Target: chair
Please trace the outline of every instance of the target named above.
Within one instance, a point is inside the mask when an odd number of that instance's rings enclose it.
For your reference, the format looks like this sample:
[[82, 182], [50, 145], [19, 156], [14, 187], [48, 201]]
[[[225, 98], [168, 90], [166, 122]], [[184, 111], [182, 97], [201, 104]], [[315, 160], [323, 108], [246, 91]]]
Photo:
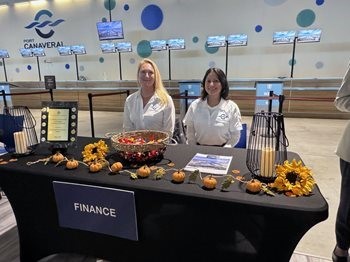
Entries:
[[177, 142], [175, 143], [182, 144], [186, 144], [186, 136], [185, 131], [181, 118], [178, 118], [178, 116], [175, 120], [175, 126], [173, 136], [173, 140]]
[[240, 140], [238, 142], [235, 146], [235, 148], [246, 148], [247, 146], [247, 125], [246, 123], [242, 123], [242, 130], [239, 132], [241, 132], [240, 136]]

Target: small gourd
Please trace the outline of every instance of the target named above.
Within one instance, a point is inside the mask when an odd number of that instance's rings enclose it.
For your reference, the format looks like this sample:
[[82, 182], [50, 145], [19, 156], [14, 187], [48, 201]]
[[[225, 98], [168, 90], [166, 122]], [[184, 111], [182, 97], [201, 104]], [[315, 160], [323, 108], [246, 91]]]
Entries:
[[260, 192], [262, 188], [262, 184], [259, 180], [255, 179], [251, 179], [253, 180], [248, 181], [246, 185], [246, 190], [251, 193], [256, 193]]
[[112, 172], [118, 172], [122, 170], [123, 168], [123, 166], [121, 162], [116, 162], [112, 164], [111, 169]]
[[137, 176], [142, 177], [140, 178], [145, 178], [149, 176], [151, 172], [151, 169], [146, 165], [144, 165], [142, 166], [136, 170]]
[[62, 154], [58, 151], [53, 155], [52, 156], [52, 162], [57, 163], [63, 160], [65, 159], [63, 158], [65, 158], [63, 154]]
[[79, 166], [79, 162], [78, 161], [74, 159], [71, 159], [67, 161], [66, 166], [67, 169], [75, 169]]
[[212, 175], [208, 175], [206, 176], [202, 179], [203, 185], [205, 188], [210, 189], [214, 189], [216, 187], [217, 183], [216, 177], [215, 179]]
[[173, 182], [180, 183], [184, 182], [186, 176], [184, 171], [180, 169], [176, 171], [172, 174], [172, 178]]
[[96, 161], [92, 163], [91, 163], [89, 167], [89, 171], [92, 172], [99, 172], [102, 168], [103, 167], [102, 164]]

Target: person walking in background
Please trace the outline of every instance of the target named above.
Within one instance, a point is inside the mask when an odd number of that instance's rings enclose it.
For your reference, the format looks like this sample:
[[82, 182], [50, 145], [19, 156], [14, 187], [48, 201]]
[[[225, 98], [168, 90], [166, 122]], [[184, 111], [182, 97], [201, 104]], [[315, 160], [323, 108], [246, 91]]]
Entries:
[[[346, 127], [336, 149], [336, 153], [340, 160], [341, 183], [340, 194], [340, 200], [337, 212], [335, 228], [336, 240], [336, 245], [332, 254], [332, 258], [334, 262], [345, 262], [350, 261], [348, 251], [350, 247], [350, 121]], [[335, 105], [338, 110], [345, 112], [350, 112], [350, 63], [344, 77], [340, 88], [337, 93], [335, 101]]]
[[241, 117], [240, 110], [236, 103], [231, 100], [228, 100], [229, 88], [228, 82], [225, 74], [220, 68], [209, 68], [206, 72], [202, 81], [202, 90], [201, 97], [192, 102], [183, 120], [184, 125], [186, 128], [187, 144], [211, 145], [218, 146], [234, 147], [240, 139], [240, 130], [242, 130]]
[[170, 137], [172, 137], [175, 123], [175, 109], [173, 101], [164, 86], [162, 80], [158, 67], [151, 59], [143, 59], [138, 66], [137, 77], [138, 83], [140, 87], [139, 90], [127, 97], [124, 107], [123, 122], [123, 131], [146, 130], [154, 130], [168, 132]]

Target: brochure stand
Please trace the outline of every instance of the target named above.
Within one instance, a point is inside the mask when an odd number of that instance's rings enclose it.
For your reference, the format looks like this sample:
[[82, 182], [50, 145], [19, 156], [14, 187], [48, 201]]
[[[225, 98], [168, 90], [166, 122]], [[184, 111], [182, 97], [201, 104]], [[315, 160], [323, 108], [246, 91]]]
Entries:
[[8, 81], [6, 69], [5, 60], [3, 56], [2, 61], [4, 70], [5, 80], [7, 83]]
[[7, 50], [3, 49], [0, 49], [0, 58], [2, 58], [2, 62], [4, 69], [5, 81], [8, 82], [6, 68], [5, 62], [5, 58], [9, 58], [9, 54]]
[[39, 81], [41, 82], [41, 75], [40, 68], [39, 57], [41, 57], [45, 56], [45, 53], [44, 48], [32, 48], [30, 49], [22, 48], [21, 47], [20, 52], [23, 58], [24, 57], [31, 57], [35, 56], [36, 58], [38, 70]]

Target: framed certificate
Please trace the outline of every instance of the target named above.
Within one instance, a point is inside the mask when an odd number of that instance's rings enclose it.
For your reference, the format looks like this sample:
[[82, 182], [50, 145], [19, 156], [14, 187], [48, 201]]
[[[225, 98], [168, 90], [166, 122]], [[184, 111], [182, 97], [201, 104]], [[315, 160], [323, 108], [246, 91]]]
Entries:
[[78, 102], [64, 101], [65, 102], [53, 101], [42, 101], [41, 119], [41, 123], [40, 142], [44, 142], [52, 144], [54, 148], [59, 149], [63, 149], [75, 144], [77, 139], [78, 117]]

